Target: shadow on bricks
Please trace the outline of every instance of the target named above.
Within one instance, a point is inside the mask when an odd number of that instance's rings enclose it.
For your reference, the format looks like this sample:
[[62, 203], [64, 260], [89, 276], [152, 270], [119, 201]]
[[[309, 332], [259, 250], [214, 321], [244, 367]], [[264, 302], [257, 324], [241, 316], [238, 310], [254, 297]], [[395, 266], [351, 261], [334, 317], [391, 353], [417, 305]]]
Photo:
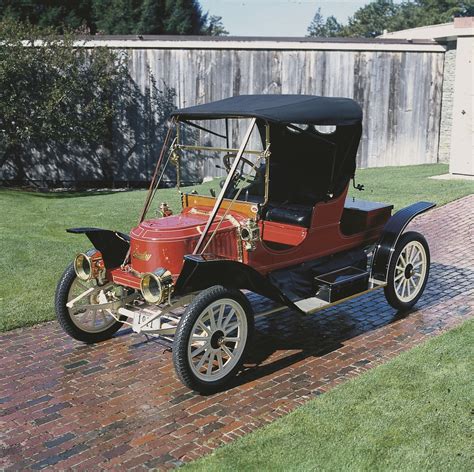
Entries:
[[[396, 312], [387, 304], [382, 290], [368, 294], [337, 306], [312, 315], [305, 315], [290, 310], [270, 315], [256, 322], [256, 333], [245, 363], [245, 370], [227, 388], [231, 388], [274, 373], [286, 368], [308, 357], [321, 357], [342, 347], [345, 341], [380, 327], [408, 317], [413, 313], [448, 301], [457, 296], [463, 296], [468, 292], [474, 278], [474, 270], [436, 263], [432, 263], [428, 282], [424, 294], [415, 308], [407, 312]], [[291, 352], [286, 356], [269, 363], [264, 364], [275, 352]], [[435, 327], [429, 319], [427, 326], [419, 329], [429, 332], [444, 325], [441, 319]], [[259, 304], [259, 296], [252, 294], [250, 298]], [[271, 306], [271, 302], [265, 299], [265, 307]], [[466, 308], [460, 308], [461, 315]]]

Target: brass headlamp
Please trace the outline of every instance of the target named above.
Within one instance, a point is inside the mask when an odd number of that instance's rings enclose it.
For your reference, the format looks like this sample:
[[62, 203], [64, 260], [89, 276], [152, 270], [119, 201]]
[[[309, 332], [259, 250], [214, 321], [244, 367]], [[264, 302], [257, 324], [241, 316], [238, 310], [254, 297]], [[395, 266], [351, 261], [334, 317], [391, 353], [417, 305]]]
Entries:
[[73, 263], [74, 269], [78, 278], [85, 281], [91, 280], [93, 278], [97, 278], [104, 269], [104, 265], [101, 253], [98, 251], [93, 252], [95, 253], [89, 254], [81, 253], [77, 255]]
[[152, 272], [144, 274], [141, 280], [140, 287], [141, 293], [146, 302], [154, 304], [160, 304], [167, 300], [171, 294], [173, 289], [173, 280], [170, 272], [163, 268], [159, 268]]

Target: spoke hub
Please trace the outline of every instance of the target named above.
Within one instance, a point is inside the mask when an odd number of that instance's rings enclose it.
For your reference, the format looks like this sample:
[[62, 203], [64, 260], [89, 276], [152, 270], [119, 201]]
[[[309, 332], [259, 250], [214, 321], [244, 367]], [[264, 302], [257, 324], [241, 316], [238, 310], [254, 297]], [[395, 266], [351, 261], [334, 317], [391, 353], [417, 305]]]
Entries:
[[220, 330], [217, 330], [212, 334], [210, 343], [212, 348], [215, 349], [219, 349], [220, 347], [224, 342], [224, 332]]
[[414, 273], [414, 269], [412, 264], [407, 264], [406, 268], [405, 269], [405, 278], [408, 279], [412, 277]]

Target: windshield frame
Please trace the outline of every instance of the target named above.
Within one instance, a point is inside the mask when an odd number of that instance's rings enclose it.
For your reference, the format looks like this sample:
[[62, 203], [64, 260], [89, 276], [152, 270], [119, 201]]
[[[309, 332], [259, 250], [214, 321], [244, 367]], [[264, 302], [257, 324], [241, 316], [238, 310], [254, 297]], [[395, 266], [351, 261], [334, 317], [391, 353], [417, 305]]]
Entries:
[[[181, 155], [180, 151], [194, 151], [215, 152], [238, 153], [242, 146], [238, 148], [231, 148], [229, 142], [229, 119], [238, 119], [239, 117], [229, 117], [225, 118], [225, 136], [214, 131], [187, 120], [181, 119], [178, 115], [176, 118], [176, 138], [170, 146], [171, 161], [175, 164], [177, 170], [176, 174], [177, 180], [176, 186], [180, 191], [181, 183], [180, 161]], [[226, 147], [195, 145], [186, 144], [181, 141], [181, 133], [180, 124], [183, 123], [226, 140]], [[259, 150], [253, 149], [247, 149], [245, 145], [242, 154], [249, 154], [265, 160], [264, 191], [264, 201], [260, 204], [263, 206], [268, 203], [269, 195], [270, 161], [271, 150], [270, 135], [270, 123], [266, 121], [263, 123], [265, 131], [265, 140], [263, 149]], [[254, 128], [258, 127], [258, 119], [256, 118], [255, 124], [252, 128], [251, 134]], [[235, 175], [236, 170], [234, 170], [231, 176]], [[247, 120], [249, 117], [240, 117]]]
[[[257, 119], [256, 118], [252, 118], [239, 148], [236, 156], [218, 196], [204, 228], [194, 249], [193, 255], [202, 254], [205, 250], [213, 236], [217, 231], [221, 222], [225, 219], [225, 215], [221, 219], [217, 226], [214, 230], [206, 244], [204, 246], [204, 242], [219, 210], [225, 195], [232, 181], [238, 166], [245, 151], [253, 130], [255, 127]], [[227, 209], [226, 214], [229, 211], [240, 192], [238, 192]], [[260, 150], [259, 154], [262, 154]]]
[[[176, 136], [168, 147], [168, 143], [171, 137], [171, 125], [168, 131], [149, 189], [139, 223], [145, 219], [146, 214], [157, 191], [165, 169], [170, 161], [176, 165], [177, 189], [180, 190], [180, 150], [237, 153], [233, 162], [207, 221], [192, 255], [203, 253], [216, 233], [243, 189], [243, 187], [238, 190], [232, 199], [225, 198], [227, 191], [232, 184], [238, 168], [244, 154], [251, 154], [265, 160], [264, 191], [264, 200], [262, 206], [268, 204], [269, 192], [270, 146], [270, 126], [268, 122], [264, 122], [265, 130], [265, 137], [264, 150], [246, 149], [254, 128], [256, 130], [257, 118], [251, 118], [248, 126], [239, 148], [233, 148], [229, 147], [228, 118], [226, 120], [226, 136], [220, 135], [188, 121], [183, 119], [184, 123], [212, 133], [226, 139], [227, 147], [221, 147], [194, 145], [188, 145], [180, 142], [181, 134], [179, 116], [174, 116], [172, 122], [176, 127]], [[231, 200], [225, 212], [205, 244], [205, 240], [224, 200]], [[167, 150], [168, 156], [164, 164], [163, 169], [159, 177], [157, 176]]]
[[[176, 118], [176, 140], [172, 143], [171, 152], [174, 156], [171, 160], [177, 166], [177, 186], [179, 190], [181, 186], [180, 157], [180, 151], [224, 152], [234, 154], [239, 152], [240, 148], [234, 148], [229, 146], [229, 119], [237, 119], [239, 117], [225, 118], [226, 135], [223, 135], [209, 129], [187, 120], [181, 119], [178, 115]], [[181, 133], [180, 124], [183, 123], [226, 140], [226, 147], [215, 146], [193, 145], [181, 142]], [[243, 154], [248, 154], [256, 156], [260, 158], [270, 156], [270, 127], [268, 122], [265, 122], [265, 138], [264, 149], [260, 150], [252, 149], [244, 149]], [[265, 204], [268, 196], [268, 180], [266, 175], [265, 182]], [[244, 119], [248, 119], [248, 117], [241, 117]]]

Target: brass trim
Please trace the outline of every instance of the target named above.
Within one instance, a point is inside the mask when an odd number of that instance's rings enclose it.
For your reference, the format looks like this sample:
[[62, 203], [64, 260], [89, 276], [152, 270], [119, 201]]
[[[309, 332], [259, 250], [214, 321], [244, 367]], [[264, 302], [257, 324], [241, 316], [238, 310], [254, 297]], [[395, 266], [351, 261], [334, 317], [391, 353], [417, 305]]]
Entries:
[[135, 249], [132, 254], [132, 257], [143, 261], [149, 261], [152, 255], [151, 253], [146, 252], [140, 253]]
[[[184, 194], [185, 198], [185, 208], [193, 208], [196, 206], [208, 206], [212, 207], [215, 203], [216, 197], [204, 195]], [[236, 201], [232, 206], [232, 210], [238, 213], [240, 213], [248, 217], [254, 218], [258, 214], [258, 209], [255, 203], [251, 202], [240, 201]], [[228, 199], [224, 199], [222, 203], [220, 208], [225, 210], [232, 204], [232, 200]], [[205, 213], [209, 216], [210, 211]]]
[[237, 227], [236, 231], [237, 251], [238, 256], [238, 260], [239, 262], [243, 262], [243, 242], [240, 233], [239, 229]]
[[[223, 152], [237, 153], [240, 150], [237, 148], [217, 147], [207, 146], [192, 145], [176, 144], [176, 148], [182, 150], [199, 150], [206, 151]], [[243, 153], [257, 155], [261, 156], [266, 150], [248, 150], [244, 151]]]
[[[91, 254], [81, 253], [77, 254], [74, 260], [73, 265], [76, 276], [80, 279], [84, 281], [88, 281], [92, 279], [96, 279], [102, 277], [105, 273], [105, 267], [101, 253], [96, 250]], [[88, 264], [86, 269], [84, 263]]]
[[[140, 291], [145, 301], [150, 304], [160, 304], [167, 300], [169, 300], [174, 290], [171, 274], [168, 270], [161, 268], [154, 271], [143, 274], [140, 283]], [[156, 293], [153, 290], [150, 286], [150, 283], [154, 280]]]
[[263, 154], [265, 161], [266, 168], [265, 169], [265, 184], [264, 197], [264, 201], [263, 205], [267, 205], [269, 198], [269, 192], [270, 170], [270, 160], [271, 152], [270, 131], [270, 127], [267, 122], [265, 125], [265, 150]]

